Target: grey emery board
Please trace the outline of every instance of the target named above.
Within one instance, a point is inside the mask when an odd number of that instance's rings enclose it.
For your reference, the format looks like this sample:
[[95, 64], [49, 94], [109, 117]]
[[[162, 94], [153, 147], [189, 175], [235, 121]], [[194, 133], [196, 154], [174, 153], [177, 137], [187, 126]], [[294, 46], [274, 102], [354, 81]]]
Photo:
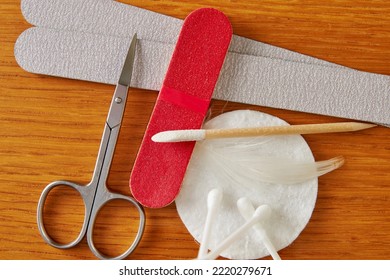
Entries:
[[[109, 0], [22, 0], [23, 13], [29, 22], [37, 26], [22, 33], [15, 45], [15, 56], [20, 66], [29, 72], [104, 83], [116, 84], [129, 39], [137, 31], [139, 39], [132, 86], [146, 89], [159, 90], [169, 62], [182, 21], [177, 19]], [[358, 71], [297, 53], [244, 38], [235, 36], [231, 45], [213, 97], [218, 99], [353, 119], [390, 125], [390, 76]]]

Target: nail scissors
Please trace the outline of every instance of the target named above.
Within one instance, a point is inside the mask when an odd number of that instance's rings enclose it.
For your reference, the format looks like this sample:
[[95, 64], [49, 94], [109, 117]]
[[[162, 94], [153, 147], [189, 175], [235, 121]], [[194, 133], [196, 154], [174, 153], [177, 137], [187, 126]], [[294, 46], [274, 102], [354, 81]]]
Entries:
[[[128, 90], [130, 84], [135, 56], [137, 36], [135, 34], [132, 39], [123, 68], [112, 99], [103, 134], [92, 179], [90, 183], [86, 185], [81, 185], [68, 181], [54, 181], [45, 187], [39, 199], [37, 210], [37, 218], [38, 228], [43, 238], [47, 243], [56, 248], [65, 249], [76, 246], [83, 238], [86, 235], [89, 248], [95, 256], [101, 259], [122, 259], [126, 257], [136, 248], [140, 241], [144, 231], [145, 223], [145, 214], [141, 205], [135, 200], [132, 197], [110, 192], [107, 188], [106, 184], [118, 137], [124, 113], [127, 98]], [[117, 199], [125, 200], [133, 204], [139, 213], [139, 224], [138, 231], [133, 242], [125, 252], [118, 256], [114, 257], [110, 257], [100, 252], [95, 246], [93, 239], [93, 233], [95, 221], [99, 211], [107, 202]], [[79, 192], [83, 200], [85, 207], [84, 221], [80, 232], [77, 238], [72, 242], [65, 244], [56, 242], [46, 231], [43, 219], [43, 213], [45, 202], [50, 191], [59, 186], [63, 186], [72, 188]]]

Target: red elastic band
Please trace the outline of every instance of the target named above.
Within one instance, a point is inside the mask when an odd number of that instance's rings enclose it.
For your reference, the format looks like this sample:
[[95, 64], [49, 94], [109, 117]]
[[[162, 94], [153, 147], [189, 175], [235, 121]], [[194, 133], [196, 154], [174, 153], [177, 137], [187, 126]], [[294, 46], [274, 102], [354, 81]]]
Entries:
[[163, 85], [160, 91], [158, 99], [165, 101], [190, 110], [198, 113], [204, 116], [206, 115], [209, 105], [210, 100], [206, 99], [202, 99], [198, 97], [176, 89], [168, 87]]

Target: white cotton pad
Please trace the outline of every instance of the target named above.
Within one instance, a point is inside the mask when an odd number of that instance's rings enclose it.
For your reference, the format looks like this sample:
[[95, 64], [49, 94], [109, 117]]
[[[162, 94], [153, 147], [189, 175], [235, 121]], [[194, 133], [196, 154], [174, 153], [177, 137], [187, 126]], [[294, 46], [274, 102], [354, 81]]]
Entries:
[[[229, 162], [243, 161], [255, 156], [266, 158], [277, 157], [302, 161], [315, 162], [312, 153], [304, 138], [299, 135], [289, 135], [291, 136], [263, 137], [240, 139], [229, 139], [207, 140], [197, 143], [185, 176], [181, 191], [175, 202], [180, 217], [190, 233], [199, 243], [202, 239], [202, 235], [207, 212], [207, 195], [211, 189], [220, 188], [223, 192], [223, 198], [215, 216], [215, 220], [211, 227], [211, 232], [209, 242], [209, 249], [213, 250], [228, 236], [245, 223], [244, 219], [237, 208], [237, 201], [243, 197], [248, 197], [256, 209], [260, 205], [269, 205], [272, 210], [271, 216], [263, 225], [269, 238], [277, 250], [281, 250], [293, 242], [305, 227], [309, 221], [315, 205], [319, 181], [315, 178], [299, 184], [288, 185], [267, 183], [250, 178], [243, 172], [235, 172], [234, 168], [229, 168]], [[245, 110], [239, 110], [223, 114], [205, 123], [204, 129], [282, 125], [288, 125], [285, 121], [270, 115], [255, 111]], [[233, 259], [257, 259], [270, 255], [254, 228], [220, 255], [226, 258]], [[251, 154], [246, 159], [245, 154]], [[218, 158], [213, 154], [219, 153]]]

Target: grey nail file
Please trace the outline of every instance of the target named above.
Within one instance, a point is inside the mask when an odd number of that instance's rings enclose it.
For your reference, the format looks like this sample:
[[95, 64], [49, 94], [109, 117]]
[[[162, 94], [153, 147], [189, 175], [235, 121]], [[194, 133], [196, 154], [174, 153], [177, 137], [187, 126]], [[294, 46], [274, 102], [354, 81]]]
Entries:
[[[15, 44], [14, 53], [17, 63], [26, 71], [38, 74], [42, 74], [116, 85], [120, 74], [123, 60], [126, 54], [129, 41], [130, 38], [105, 36], [96, 34], [49, 29], [38, 27], [33, 27], [26, 30], [20, 35]], [[137, 43], [136, 56], [131, 83], [132, 87], [154, 90], [160, 90], [174, 47], [172, 45], [139, 39]]]
[[[224, 100], [320, 114], [354, 119], [390, 125], [390, 76], [369, 73], [346, 68], [257, 56], [230, 52], [227, 56], [213, 98]], [[15, 56], [21, 67], [30, 72], [105, 83], [115, 84], [119, 76], [120, 62], [124, 59], [129, 38], [42, 28], [36, 27], [24, 31], [15, 43]], [[132, 86], [146, 89], [159, 90], [173, 51], [174, 46], [170, 44], [141, 39], [138, 45]]]
[[[21, 9], [24, 16], [28, 22], [35, 26], [72, 31], [79, 31], [110, 36], [129, 37], [136, 32], [138, 38], [153, 41], [175, 45], [179, 33], [183, 22], [182, 20], [111, 0], [22, 0], [21, 5]], [[236, 53], [274, 58], [340, 67], [341, 66], [322, 60], [270, 45], [234, 35], [229, 50]]]

